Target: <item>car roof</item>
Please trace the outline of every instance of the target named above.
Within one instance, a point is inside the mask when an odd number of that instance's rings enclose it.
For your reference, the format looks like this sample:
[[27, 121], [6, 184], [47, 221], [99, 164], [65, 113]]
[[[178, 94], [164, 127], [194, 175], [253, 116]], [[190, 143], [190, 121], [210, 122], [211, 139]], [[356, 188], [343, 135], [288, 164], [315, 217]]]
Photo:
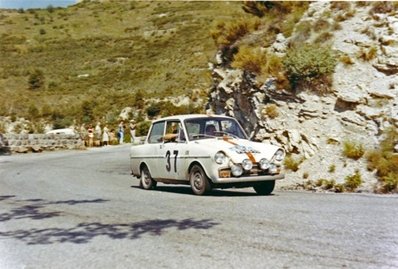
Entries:
[[183, 121], [187, 119], [202, 118], [220, 117], [225, 118], [232, 118], [224, 115], [216, 115], [198, 114], [185, 114], [183, 115], [178, 115], [165, 117], [154, 121], [155, 122], [167, 120], [179, 120]]

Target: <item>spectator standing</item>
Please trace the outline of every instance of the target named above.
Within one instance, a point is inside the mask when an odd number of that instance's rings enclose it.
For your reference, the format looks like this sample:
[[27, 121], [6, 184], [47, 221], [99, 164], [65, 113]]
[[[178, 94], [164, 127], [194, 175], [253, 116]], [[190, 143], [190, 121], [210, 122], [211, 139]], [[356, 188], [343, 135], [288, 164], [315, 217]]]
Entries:
[[110, 139], [109, 134], [109, 130], [106, 124], [103, 129], [102, 138], [102, 144], [105, 146], [109, 145], [109, 139], [110, 141], [109, 137]]
[[101, 146], [102, 133], [101, 124], [100, 122], [97, 122], [97, 124], [95, 128], [95, 140], [96, 142], [95, 141], [96, 146]]
[[94, 130], [91, 124], [90, 124], [87, 130], [88, 134], [88, 146], [91, 147], [93, 146], [94, 136]]
[[85, 126], [85, 124], [82, 124], [80, 128], [79, 135], [80, 133], [80, 137], [86, 144], [87, 145], [88, 134], [87, 130]]
[[109, 133], [110, 144], [113, 145], [117, 144], [117, 140], [115, 132], [115, 129], [111, 129]]
[[131, 120], [130, 123], [130, 127], [131, 143], [133, 144], [135, 141], [136, 128], [136, 124], [134, 120]]
[[124, 123], [122, 120], [119, 124], [118, 128], [118, 132], [119, 144], [123, 144], [124, 140]]

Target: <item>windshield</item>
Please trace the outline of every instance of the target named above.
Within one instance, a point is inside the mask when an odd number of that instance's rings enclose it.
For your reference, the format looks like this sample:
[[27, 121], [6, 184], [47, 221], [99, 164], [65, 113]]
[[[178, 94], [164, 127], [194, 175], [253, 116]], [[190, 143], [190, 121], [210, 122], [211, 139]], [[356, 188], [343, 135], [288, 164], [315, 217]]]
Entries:
[[188, 119], [184, 121], [189, 140], [196, 140], [209, 138], [220, 137], [232, 137], [236, 138], [247, 139], [247, 137], [245, 133], [239, 124], [235, 119], [230, 118], [205, 117], [201, 118]]

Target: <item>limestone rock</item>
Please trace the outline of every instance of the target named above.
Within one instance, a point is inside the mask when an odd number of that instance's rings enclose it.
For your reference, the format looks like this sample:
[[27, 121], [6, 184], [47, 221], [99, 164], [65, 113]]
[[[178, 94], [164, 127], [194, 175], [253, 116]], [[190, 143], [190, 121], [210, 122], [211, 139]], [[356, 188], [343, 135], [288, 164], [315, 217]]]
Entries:
[[13, 151], [17, 153], [28, 153], [29, 151], [30, 150], [26, 147], [22, 146], [18, 146], [18, 147], [13, 148]]
[[43, 150], [41, 146], [37, 145], [34, 145], [30, 147], [32, 152], [37, 153], [44, 151]]
[[348, 88], [341, 88], [337, 94], [338, 100], [339, 100], [346, 103], [357, 104], [365, 104], [366, 102], [366, 93], [365, 93], [360, 89], [358, 85], [356, 87]]
[[355, 112], [353, 111], [344, 111], [346, 112], [342, 112], [340, 116], [340, 120], [344, 123], [348, 123], [353, 124], [360, 126], [365, 126], [366, 124], [366, 122], [364, 118]]

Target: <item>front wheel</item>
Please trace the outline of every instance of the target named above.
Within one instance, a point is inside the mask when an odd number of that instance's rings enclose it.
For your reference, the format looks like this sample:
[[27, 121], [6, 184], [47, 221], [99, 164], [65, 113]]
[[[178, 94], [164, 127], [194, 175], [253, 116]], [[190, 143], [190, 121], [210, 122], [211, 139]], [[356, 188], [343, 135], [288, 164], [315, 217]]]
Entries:
[[257, 194], [262, 195], [270, 195], [274, 189], [275, 185], [275, 180], [271, 181], [267, 181], [259, 183], [254, 186], [253, 187]]
[[151, 176], [148, 168], [146, 167], [148, 166], [144, 166], [141, 171], [140, 182], [140, 187], [146, 190], [149, 190], [155, 188], [157, 183], [155, 180], [153, 180]]
[[191, 188], [194, 194], [198, 195], [202, 195], [211, 190], [211, 186], [209, 181], [206, 175], [201, 166], [197, 165], [195, 165], [191, 168], [189, 177], [190, 181]]

